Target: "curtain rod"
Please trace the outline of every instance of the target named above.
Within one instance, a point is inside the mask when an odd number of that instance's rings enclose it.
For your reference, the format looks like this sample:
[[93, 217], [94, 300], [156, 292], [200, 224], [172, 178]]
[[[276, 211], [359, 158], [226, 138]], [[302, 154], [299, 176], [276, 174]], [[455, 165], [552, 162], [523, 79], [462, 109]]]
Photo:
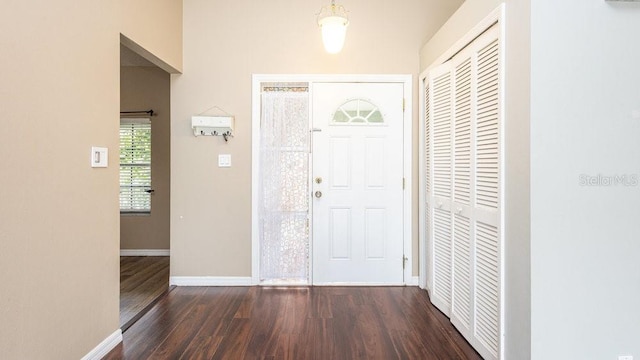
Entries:
[[150, 109], [149, 110], [131, 111], [121, 111], [120, 114], [123, 115], [144, 114], [142, 113], [150, 115], [148, 116], [153, 116], [154, 114], [154, 110]]

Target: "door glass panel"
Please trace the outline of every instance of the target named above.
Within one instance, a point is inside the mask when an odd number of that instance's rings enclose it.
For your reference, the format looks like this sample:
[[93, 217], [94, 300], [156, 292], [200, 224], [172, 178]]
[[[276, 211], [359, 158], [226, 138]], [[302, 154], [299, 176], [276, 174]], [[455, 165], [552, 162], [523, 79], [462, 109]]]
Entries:
[[331, 125], [381, 125], [385, 123], [384, 117], [376, 105], [369, 101], [364, 99], [354, 99], [346, 102], [339, 106], [332, 114]]
[[274, 84], [262, 87], [262, 109], [260, 135], [260, 175], [259, 212], [260, 236], [260, 282], [265, 283], [307, 283], [309, 276], [309, 229], [307, 220], [309, 207], [308, 195], [309, 151], [309, 107], [308, 86], [297, 84]]

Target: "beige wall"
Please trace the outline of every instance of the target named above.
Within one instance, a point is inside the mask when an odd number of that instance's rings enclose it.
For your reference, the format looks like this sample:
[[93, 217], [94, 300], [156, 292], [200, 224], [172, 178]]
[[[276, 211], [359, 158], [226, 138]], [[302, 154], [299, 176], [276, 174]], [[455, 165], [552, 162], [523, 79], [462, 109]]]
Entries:
[[[505, 206], [503, 210], [505, 218], [505, 261], [504, 306], [505, 310], [504, 329], [505, 359], [528, 359], [531, 355], [531, 319], [530, 202], [530, 145], [530, 48], [531, 44], [530, 35], [530, 0], [506, 0], [506, 43], [505, 112], [506, 118], [504, 124], [505, 154]], [[425, 69], [499, 5], [504, 1], [495, 0], [467, 0], [430, 41], [423, 46], [421, 52], [421, 69]]]
[[183, 0], [118, 0], [119, 9], [118, 18], [118, 31], [124, 36], [123, 41], [127, 46], [143, 56], [156, 65], [170, 73], [182, 72], [182, 53], [180, 48], [183, 40], [182, 14], [183, 8]]
[[492, 11], [501, 4], [505, 0], [466, 0], [451, 17], [446, 22], [428, 42], [424, 43], [420, 51], [420, 68], [423, 70], [429, 66], [441, 55], [466, 34]]
[[[0, 281], [0, 359], [79, 359], [118, 328], [119, 258], [118, 168], [117, 163], [119, 108], [119, 33], [122, 16], [157, 18], [172, 17], [176, 2], [145, 2], [154, 5], [143, 9], [130, 9], [127, 2], [61, 0], [53, 4], [49, 1], [32, 0], [4, 3], [0, 12], [0, 117], [3, 126], [0, 135]], [[162, 47], [152, 47], [158, 57], [166, 60], [176, 68], [180, 68], [181, 39], [166, 41], [166, 34], [180, 31], [180, 19], [176, 19], [167, 26], [132, 27], [129, 35], [141, 45], [163, 43]], [[89, 163], [91, 146], [106, 146], [111, 150], [110, 166], [105, 169], [91, 169]]]
[[[399, 2], [376, 1], [348, 1], [344, 3], [350, 12], [350, 23], [345, 47], [339, 55], [330, 55], [324, 52], [314, 16], [327, 1], [274, 0], [269, 2], [245, 0], [231, 1], [185, 0], [184, 5], [184, 74], [172, 79], [172, 177], [171, 226], [172, 276], [251, 276], [251, 75], [255, 73], [303, 74], [308, 73], [413, 74], [415, 83], [419, 69], [418, 49], [459, 5], [462, 1], [411, 0]], [[218, 106], [237, 117], [235, 136], [227, 144], [220, 138], [194, 137], [190, 128], [190, 117], [214, 106]], [[417, 274], [417, 177], [414, 182], [414, 274]], [[231, 153], [233, 168], [217, 168], [218, 153]], [[417, 144], [417, 88], [414, 88], [414, 140]], [[417, 150], [414, 157], [414, 172], [417, 176]]]
[[120, 73], [120, 95], [122, 111], [131, 111], [153, 109], [155, 115], [151, 118], [152, 126], [152, 187], [155, 191], [151, 198], [152, 202], [150, 215], [120, 215], [120, 243], [121, 249], [169, 249], [170, 153], [170, 75], [159, 67], [123, 66]]

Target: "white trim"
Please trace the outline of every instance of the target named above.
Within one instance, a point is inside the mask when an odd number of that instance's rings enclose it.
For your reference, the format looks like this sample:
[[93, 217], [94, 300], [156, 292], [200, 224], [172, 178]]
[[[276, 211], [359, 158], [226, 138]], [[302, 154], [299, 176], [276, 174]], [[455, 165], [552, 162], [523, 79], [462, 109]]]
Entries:
[[419, 276], [411, 276], [410, 280], [404, 285], [408, 286], [419, 286]]
[[375, 283], [368, 282], [364, 283], [356, 282], [320, 282], [309, 286], [335, 287], [377, 287], [388, 286], [393, 287], [412, 286], [408, 284], [386, 283], [381, 282], [379, 283]]
[[[405, 74], [390, 75], [378, 74], [365, 74], [361, 75], [353, 74], [336, 75], [328, 74], [252, 74], [252, 201], [252, 270], [251, 277], [253, 284], [259, 284], [259, 248], [258, 197], [260, 146], [260, 84], [264, 82], [307, 82], [311, 90], [312, 83], [333, 82], [346, 82], [365, 83], [369, 82], [386, 83], [403, 83], [405, 104], [404, 119], [404, 142], [403, 157], [404, 161], [403, 168], [405, 180], [405, 189], [403, 203], [403, 239], [404, 255], [408, 258], [403, 275], [405, 286], [412, 277], [412, 261], [413, 257], [412, 238], [412, 179], [413, 151], [412, 153], [413, 127], [412, 111], [413, 107], [413, 76]], [[310, 277], [314, 276], [311, 271]]]
[[224, 277], [202, 276], [170, 276], [170, 285], [183, 286], [250, 286], [257, 284], [253, 282], [251, 277]]
[[123, 338], [121, 329], [118, 329], [110, 335], [88, 353], [80, 360], [100, 360], [120, 343], [122, 342]]
[[258, 198], [260, 159], [260, 130], [261, 108], [261, 94], [260, 83], [266, 81], [261, 79], [260, 75], [252, 75], [252, 162], [251, 203], [252, 225], [251, 237], [252, 245], [252, 270], [251, 274], [253, 283], [259, 283], [259, 259], [260, 255], [259, 248], [259, 217], [258, 208], [259, 198]]
[[507, 105], [506, 94], [506, 80], [507, 62], [506, 55], [507, 51], [506, 12], [505, 4], [503, 2], [493, 13], [497, 13], [499, 29], [500, 65], [499, 96], [500, 100], [499, 129], [499, 194], [500, 199], [499, 229], [498, 239], [499, 243], [499, 300], [498, 349], [498, 359], [504, 359], [505, 355], [505, 343], [506, 329], [505, 324], [506, 320], [505, 301], [505, 257], [506, 232], [505, 215], [506, 210], [505, 201], [506, 177], [506, 128], [506, 111]]
[[298, 280], [264, 280], [266, 281], [262, 281], [257, 285], [261, 286], [268, 287], [302, 287], [311, 286], [311, 285], [308, 281]]
[[403, 169], [405, 185], [404, 194], [403, 214], [404, 218], [403, 235], [404, 255], [407, 259], [404, 269], [404, 284], [406, 285], [413, 276], [413, 243], [412, 228], [413, 212], [412, 203], [413, 165], [413, 120], [412, 116], [413, 112], [413, 75], [406, 75], [403, 82], [404, 84], [404, 131], [403, 138], [404, 146], [403, 153], [404, 171]]
[[425, 106], [424, 102], [425, 96], [425, 87], [426, 73], [423, 78], [422, 75], [418, 81], [419, 101], [419, 117], [418, 121], [419, 125], [419, 171], [418, 178], [419, 182], [418, 197], [419, 204], [418, 208], [419, 214], [419, 219], [418, 223], [419, 227], [419, 278], [418, 283], [421, 289], [428, 289], [427, 274], [427, 231], [425, 222], [426, 216], [425, 206], [427, 193], [425, 191], [426, 187], [425, 176], [425, 126], [424, 122], [425, 114]]
[[170, 256], [170, 249], [120, 249], [120, 256]]

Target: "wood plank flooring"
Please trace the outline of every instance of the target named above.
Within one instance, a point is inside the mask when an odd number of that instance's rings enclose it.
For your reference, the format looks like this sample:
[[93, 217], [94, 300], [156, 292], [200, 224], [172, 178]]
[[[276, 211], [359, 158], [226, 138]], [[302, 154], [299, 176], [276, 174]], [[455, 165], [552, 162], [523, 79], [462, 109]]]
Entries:
[[169, 257], [120, 257], [120, 325], [122, 330], [125, 330], [142, 315], [142, 313], [169, 289]]
[[108, 354], [105, 359], [316, 359], [320, 360], [331, 359], [482, 359], [450, 324], [448, 319], [430, 304], [426, 291], [413, 287], [312, 287], [290, 288], [242, 287], [178, 287], [159, 300], [153, 308], [124, 334], [124, 341]]

